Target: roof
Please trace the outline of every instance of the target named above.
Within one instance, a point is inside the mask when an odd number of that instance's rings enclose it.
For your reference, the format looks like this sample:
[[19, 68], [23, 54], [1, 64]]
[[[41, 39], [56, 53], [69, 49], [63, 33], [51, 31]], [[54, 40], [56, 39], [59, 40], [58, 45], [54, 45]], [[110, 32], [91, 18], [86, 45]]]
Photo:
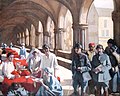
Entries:
[[113, 9], [105, 8], [96, 8], [97, 12], [99, 17], [111, 17]]

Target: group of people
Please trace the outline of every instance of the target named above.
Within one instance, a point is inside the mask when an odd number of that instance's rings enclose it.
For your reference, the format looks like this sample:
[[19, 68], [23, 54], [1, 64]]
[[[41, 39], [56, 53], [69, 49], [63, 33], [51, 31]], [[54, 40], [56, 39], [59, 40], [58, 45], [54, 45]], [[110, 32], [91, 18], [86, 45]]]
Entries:
[[[81, 45], [80, 43], [76, 43], [73, 49], [74, 49], [74, 52], [72, 60], [72, 72], [73, 76], [72, 77], [73, 81], [73, 85], [74, 91], [75, 96], [79, 96], [78, 94], [80, 94], [80, 96], [84, 96], [86, 95], [88, 88], [91, 95], [91, 93], [95, 94], [95, 96], [99, 96], [103, 95], [105, 96], [109, 96], [109, 92], [120, 92], [120, 76], [119, 72], [120, 56], [120, 50], [116, 45], [113, 39], [109, 39], [107, 42], [108, 46], [107, 46], [104, 51], [103, 45], [99, 44], [98, 44], [95, 49], [95, 45], [94, 43], [90, 43], [89, 46], [89, 50], [87, 51], [81, 51], [83, 50]], [[81, 94], [79, 91], [79, 87], [81, 87]]]
[[43, 79], [42, 85], [44, 86], [41, 86], [36, 95], [37, 96], [63, 96], [63, 92], [62, 87], [60, 83], [57, 78], [58, 63], [57, 60], [56, 55], [50, 52], [50, 47], [46, 44], [45, 43], [42, 47], [44, 54], [43, 54], [37, 49], [35, 49], [29, 53], [33, 55], [31, 56], [30, 54], [27, 59], [30, 59], [28, 60], [29, 68], [31, 72], [34, 76], [39, 76], [40, 74], [40, 78], [44, 78]]
[[[111, 92], [115, 92], [119, 91], [120, 93], [120, 73], [119, 69], [120, 59], [120, 50], [116, 45], [113, 39], [109, 39], [107, 43], [108, 45], [104, 51], [103, 45], [99, 44], [98, 44], [95, 49], [95, 44], [93, 43], [89, 43], [89, 50], [87, 51], [83, 51], [82, 45], [80, 43], [76, 43], [74, 47], [72, 48], [74, 49], [72, 61], [72, 67], [71, 65], [73, 84], [74, 92], [75, 96], [79, 96], [78, 94], [80, 94], [80, 96], [84, 96], [86, 95], [88, 88], [90, 95], [92, 92], [96, 96], [101, 96], [101, 94], [104, 94], [104, 96], [108, 96], [110, 91]], [[46, 44], [42, 45], [43, 53], [38, 49], [35, 48], [31, 50], [31, 51], [27, 57], [26, 52], [25, 44], [23, 42], [21, 45], [19, 56], [20, 54], [20, 59], [25, 59], [28, 65], [27, 67], [23, 67], [21, 68], [26, 68], [28, 71], [27, 75], [31, 76], [35, 78], [36, 78], [36, 82], [40, 82], [41, 84], [40, 88], [38, 90], [34, 95], [39, 96], [63, 96], [63, 92], [62, 87], [59, 80], [58, 81], [57, 76], [58, 64], [56, 56], [54, 53], [50, 52], [50, 47]], [[0, 57], [1, 63], [0, 68], [1, 66], [1, 74], [2, 72], [0, 79], [3, 75], [3, 77], [11, 80], [13, 80], [22, 76], [18, 73], [14, 74], [14, 72], [20, 70], [21, 67], [17, 64], [15, 65], [13, 61], [14, 60], [14, 56], [11, 52], [7, 53], [5, 52], [6, 46], [3, 46], [3, 51], [1, 48], [0, 51]], [[6, 95], [11, 96], [8, 94], [13, 94], [17, 92], [18, 88], [13, 88], [16, 84], [13, 84], [10, 86], [15, 85], [12, 87], [14, 90], [9, 92], [9, 89]], [[2, 53], [7, 54], [5, 60], [2, 59]], [[81, 87], [81, 94], [79, 91], [79, 87]], [[11, 44], [10, 49], [13, 45]], [[30, 92], [25, 92], [28, 93]]]
[[[58, 64], [56, 56], [54, 53], [50, 52], [50, 47], [46, 44], [45, 43], [42, 47], [44, 53], [43, 53], [39, 50], [35, 48], [31, 50], [31, 51], [27, 57], [26, 52], [25, 44], [23, 43], [21, 44], [22, 46], [20, 50], [20, 54], [19, 52], [20, 58], [18, 59], [26, 59], [26, 61], [28, 65], [27, 67], [23, 67], [29, 71], [29, 74], [26, 74], [33, 77], [35, 81], [36, 82], [40, 82], [41, 84], [41, 85], [38, 91], [34, 93], [34, 95], [39, 96], [63, 96], [63, 92], [62, 87], [58, 79], [57, 78], [57, 73], [56, 73], [58, 69]], [[19, 70], [20, 70], [21, 66], [18, 64], [15, 65], [13, 61], [14, 59], [14, 55], [10, 52], [11, 53], [7, 53], [6, 60], [2, 61], [1, 65], [2, 67], [2, 73], [3, 77], [8, 79], [13, 80], [21, 77], [20, 74], [17, 74], [14, 72]], [[10, 96], [11, 92], [13, 92], [12, 94], [16, 93], [14, 92], [15, 88], [12, 87], [14, 90], [10, 92], [9, 91], [9, 90], [4, 90], [7, 91], [8, 91], [5, 95]], [[17, 84], [11, 84], [11, 86], [14, 85], [14, 86]], [[12, 74], [14, 73], [16, 74]], [[22, 80], [21, 81], [22, 83]]]

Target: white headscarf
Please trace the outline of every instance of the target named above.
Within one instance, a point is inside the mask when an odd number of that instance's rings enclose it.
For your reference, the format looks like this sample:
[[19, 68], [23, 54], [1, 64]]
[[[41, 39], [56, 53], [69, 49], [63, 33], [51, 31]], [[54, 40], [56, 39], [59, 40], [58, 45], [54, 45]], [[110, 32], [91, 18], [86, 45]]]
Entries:
[[29, 54], [26, 60], [28, 63], [29, 61], [29, 59], [33, 56], [33, 52], [36, 51], [40, 57], [41, 59], [41, 57], [43, 54], [44, 53], [40, 53], [42, 52], [36, 48], [33, 48]]

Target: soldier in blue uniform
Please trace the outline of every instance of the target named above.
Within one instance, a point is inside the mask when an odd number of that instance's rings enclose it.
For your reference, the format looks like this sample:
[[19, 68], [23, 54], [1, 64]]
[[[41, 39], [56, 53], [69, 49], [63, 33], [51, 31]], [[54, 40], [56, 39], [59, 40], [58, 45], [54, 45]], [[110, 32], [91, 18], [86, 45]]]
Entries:
[[111, 75], [110, 77], [109, 71], [111, 68], [111, 63], [108, 55], [102, 52], [104, 51], [104, 50], [102, 45], [98, 44], [96, 48], [97, 52], [97, 54], [93, 56], [92, 62], [91, 66], [92, 64], [92, 75], [94, 76], [92, 76], [95, 83], [96, 88], [96, 92], [95, 96], [101, 96], [102, 92], [101, 94], [101, 88], [105, 89], [104, 90], [104, 96], [108, 96], [109, 81], [111, 80]]
[[82, 54], [82, 46], [78, 43], [76, 43], [74, 47], [74, 51], [75, 53], [72, 60], [72, 71], [73, 77], [72, 75], [73, 79], [73, 84], [74, 92], [75, 96], [77, 96], [78, 92], [78, 88], [81, 87], [81, 96], [85, 96], [86, 90], [88, 86], [88, 82], [91, 78], [90, 74], [89, 73], [90, 69], [91, 71], [91, 65], [89, 60], [87, 56], [87, 54], [86, 56], [83, 52]]

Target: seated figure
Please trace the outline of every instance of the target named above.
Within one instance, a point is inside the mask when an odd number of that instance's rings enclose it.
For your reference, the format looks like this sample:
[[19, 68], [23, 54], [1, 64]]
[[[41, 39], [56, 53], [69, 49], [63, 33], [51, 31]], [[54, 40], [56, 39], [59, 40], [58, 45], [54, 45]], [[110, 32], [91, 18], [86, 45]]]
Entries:
[[4, 63], [3, 61], [3, 65], [2, 72], [5, 78], [6, 77], [9, 79], [13, 79], [20, 76], [18, 75], [20, 74], [12, 74], [12, 73], [15, 69], [15, 67], [13, 63], [13, 61], [14, 55], [12, 53], [8, 53], [7, 55], [7, 59]]
[[12, 84], [9, 88], [9, 90], [7, 94], [7, 96], [28, 96], [28, 91], [25, 90], [24, 87], [23, 88], [20, 84], [16, 83], [12, 83]]
[[40, 70], [41, 59], [41, 55], [39, 54], [39, 50], [38, 49], [34, 49], [32, 55], [29, 59], [28, 65], [30, 66], [28, 66], [30, 71], [32, 75], [36, 77], [40, 77], [41, 73], [40, 74], [41, 68]]
[[54, 77], [54, 75], [52, 75], [52, 70], [48, 67], [44, 69], [43, 81], [39, 81], [43, 84], [42, 85], [38, 91], [36, 95], [37, 96], [63, 96], [63, 92], [62, 87], [60, 83], [57, 79], [57, 78]]

